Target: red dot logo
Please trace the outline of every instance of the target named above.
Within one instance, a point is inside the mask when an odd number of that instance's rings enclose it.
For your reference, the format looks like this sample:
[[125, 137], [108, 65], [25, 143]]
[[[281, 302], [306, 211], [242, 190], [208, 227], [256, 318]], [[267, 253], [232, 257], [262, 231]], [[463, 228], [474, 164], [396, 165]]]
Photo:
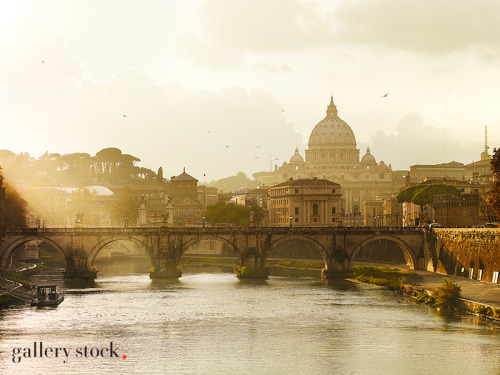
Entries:
[[125, 355], [123, 355], [122, 358], [125, 359], [128, 357]]

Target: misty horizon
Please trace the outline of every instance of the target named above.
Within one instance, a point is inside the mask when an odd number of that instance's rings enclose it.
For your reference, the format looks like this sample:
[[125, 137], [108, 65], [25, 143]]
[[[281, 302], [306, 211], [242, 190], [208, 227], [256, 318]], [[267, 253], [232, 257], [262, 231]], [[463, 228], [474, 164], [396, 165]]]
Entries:
[[484, 147], [484, 127], [488, 125], [488, 143], [491, 149], [500, 145], [497, 102], [500, 96], [497, 22], [492, 15], [500, 11], [500, 4], [490, 1], [471, 3], [466, 10], [450, 1], [414, 3], [406, 0], [394, 4], [386, 0], [346, 2], [280, 0], [263, 5], [233, 0], [207, 0], [197, 3], [154, 1], [145, 4], [129, 0], [120, 2], [118, 10], [114, 1], [102, 2], [97, 10], [87, 2], [9, 1], [0, 4], [0, 82], [3, 88], [0, 100], [0, 125], [5, 135], [0, 138], [0, 148], [16, 153], [27, 152], [37, 158], [46, 152], [65, 154], [80, 152], [94, 153], [113, 146], [142, 159], [140, 165], [155, 171], [162, 165], [166, 176], [177, 175], [184, 168], [201, 181], [214, 181], [243, 171], [247, 176], [270, 169], [270, 163], [287, 163], [297, 147], [303, 157], [312, 130], [323, 118], [332, 94], [340, 116], [353, 130], [361, 156], [368, 146], [377, 162], [391, 164], [393, 170], [408, 170], [412, 164], [469, 163], [479, 159]]

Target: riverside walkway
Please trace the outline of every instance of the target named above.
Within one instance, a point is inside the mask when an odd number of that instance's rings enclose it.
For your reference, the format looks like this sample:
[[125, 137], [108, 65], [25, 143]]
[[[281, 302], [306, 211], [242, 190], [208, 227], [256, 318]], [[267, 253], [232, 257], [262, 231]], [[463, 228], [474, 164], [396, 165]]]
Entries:
[[406, 275], [407, 283], [420, 287], [426, 290], [434, 290], [441, 286], [445, 277], [454, 283], [461, 285], [462, 295], [463, 299], [495, 307], [500, 308], [500, 284], [494, 284], [451, 275], [447, 275], [420, 270], [406, 270], [410, 273]]

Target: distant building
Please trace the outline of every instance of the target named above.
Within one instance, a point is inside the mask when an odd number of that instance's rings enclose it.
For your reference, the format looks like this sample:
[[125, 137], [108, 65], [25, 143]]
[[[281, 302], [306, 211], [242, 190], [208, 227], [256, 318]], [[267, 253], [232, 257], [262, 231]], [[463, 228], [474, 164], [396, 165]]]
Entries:
[[218, 192], [219, 192], [218, 188], [214, 187], [208, 187], [203, 185], [197, 187], [198, 200], [201, 204], [203, 208], [202, 213], [204, 217], [206, 211], [206, 207], [214, 205], [218, 203]]
[[239, 191], [234, 194], [232, 200], [235, 204], [240, 205], [258, 207], [263, 207], [262, 200], [267, 197], [269, 189], [267, 188], [256, 188], [254, 189], [244, 189]]
[[410, 166], [410, 182], [413, 184], [420, 183], [427, 179], [436, 178], [448, 178], [452, 179], [463, 180], [465, 175], [465, 167], [463, 163], [452, 161], [453, 162], [430, 165], [414, 165]]
[[269, 221], [270, 225], [279, 226], [319, 226], [323, 225], [332, 226], [340, 225], [342, 212], [341, 207], [341, 186], [334, 182], [323, 179], [312, 178], [295, 180], [291, 178], [289, 180], [269, 188]]
[[397, 202], [397, 198], [393, 196], [391, 197], [380, 197], [380, 199], [373, 201], [366, 201], [363, 208], [364, 226], [374, 226], [397, 227], [403, 226], [403, 204]]
[[352, 129], [346, 122], [339, 118], [336, 107], [332, 97], [325, 118], [316, 125], [311, 133], [304, 160], [297, 148], [288, 163], [283, 163], [281, 167], [276, 167], [274, 173], [274, 184], [291, 179], [310, 179], [315, 178], [335, 181], [341, 185], [343, 193], [342, 200], [342, 208], [347, 217], [356, 218], [362, 223], [362, 208], [365, 201], [375, 200], [377, 196], [394, 193], [406, 184], [401, 175], [393, 172], [390, 164], [386, 165], [382, 160], [378, 163], [368, 147], [366, 154], [360, 159], [359, 151], [356, 147], [356, 140]]
[[476, 226], [482, 224], [479, 213], [480, 198], [478, 194], [468, 194], [452, 195], [448, 194], [435, 196], [433, 202], [435, 210], [435, 221], [444, 226], [456, 227], [465, 226]]
[[79, 212], [82, 221], [81, 224], [87, 226], [111, 226], [110, 208], [117, 198], [113, 191], [106, 187], [102, 186], [87, 186], [83, 188], [71, 187], [32, 187], [20, 189], [20, 192], [34, 210], [30, 215], [30, 221], [29, 225], [51, 227], [73, 227], [75, 224], [75, 214]]
[[173, 220], [175, 225], [182, 226], [186, 225], [201, 224], [203, 220], [203, 205], [198, 199], [198, 189], [197, 184], [198, 180], [186, 173], [184, 168], [183, 173], [177, 176], [172, 177], [170, 183], [170, 194], [172, 198], [172, 204], [174, 215]]

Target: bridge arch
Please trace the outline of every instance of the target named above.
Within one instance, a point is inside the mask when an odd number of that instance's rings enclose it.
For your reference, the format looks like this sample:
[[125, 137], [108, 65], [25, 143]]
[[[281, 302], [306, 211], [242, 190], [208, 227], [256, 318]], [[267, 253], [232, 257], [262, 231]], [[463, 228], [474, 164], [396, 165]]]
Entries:
[[147, 244], [143, 241], [133, 236], [123, 236], [117, 235], [119, 236], [113, 236], [107, 237], [101, 240], [95, 245], [93, 247], [89, 254], [88, 259], [88, 265], [90, 266], [94, 264], [97, 257], [104, 247], [114, 242], [121, 241], [126, 241], [131, 242], [143, 248], [144, 248], [146, 254], [151, 258], [152, 254], [149, 253]]
[[5, 246], [3, 251], [0, 255], [0, 264], [3, 268], [5, 266], [18, 247], [28, 242], [36, 240], [41, 241], [48, 243], [52, 246], [63, 256], [66, 267], [68, 264], [68, 255], [58, 243], [51, 239], [46, 237], [32, 236], [27, 236], [25, 237], [18, 238], [13, 241]]
[[325, 267], [328, 263], [328, 254], [326, 250], [320, 242], [308, 236], [302, 235], [288, 235], [284, 236], [281, 236], [275, 239], [271, 240], [270, 248], [267, 252], [266, 257], [273, 253], [272, 252], [274, 248], [283, 243], [295, 240], [298, 240], [306, 242], [312, 245], [319, 253], [325, 263]]
[[238, 249], [232, 241], [228, 238], [223, 236], [217, 235], [212, 235], [208, 236], [196, 236], [189, 239], [184, 243], [184, 245], [181, 256], [187, 252], [189, 248], [205, 240], [213, 240], [220, 241], [229, 246], [234, 254], [237, 256], [241, 256], [241, 254], [238, 250]]
[[377, 240], [388, 240], [396, 243], [402, 251], [404, 257], [407, 264], [411, 269], [415, 269], [417, 262], [415, 253], [407, 243], [399, 238], [394, 236], [386, 235], [373, 235], [361, 241], [354, 249], [350, 255], [350, 260], [351, 264], [355, 259], [356, 255], [361, 249], [361, 248], [370, 243]]

